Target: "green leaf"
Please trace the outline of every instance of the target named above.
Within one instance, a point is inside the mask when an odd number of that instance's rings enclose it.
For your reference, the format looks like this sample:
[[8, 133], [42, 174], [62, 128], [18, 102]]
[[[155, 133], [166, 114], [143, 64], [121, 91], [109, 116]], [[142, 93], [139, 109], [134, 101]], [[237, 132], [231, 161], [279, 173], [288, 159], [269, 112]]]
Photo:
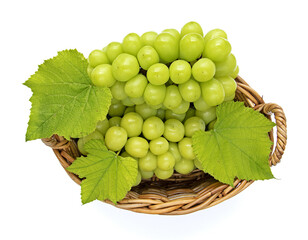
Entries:
[[111, 101], [112, 96], [108, 88], [99, 88], [93, 85], [87, 73], [87, 61], [82, 54], [75, 50], [65, 50], [58, 53], [56, 57], [45, 61], [39, 66], [38, 71], [23, 84], [32, 89], [33, 94], [31, 98], [32, 106], [26, 136], [26, 141], [43, 138], [47, 138], [55, 134], [66, 137], [66, 139], [82, 137], [94, 131], [98, 120], [104, 120], [107, 114]]
[[85, 144], [85, 148], [88, 153], [87, 157], [83, 157], [77, 158], [67, 170], [78, 175], [81, 178], [87, 178], [81, 181], [81, 196], [83, 204], [88, 203], [96, 199], [100, 200], [104, 200], [108, 199], [115, 203], [120, 200], [122, 200], [130, 189], [135, 184], [138, 172], [138, 164], [136, 160], [130, 157], [124, 158], [111, 151], [108, 151], [102, 140], [91, 140]]
[[204, 171], [208, 173], [221, 182], [226, 183], [232, 186], [235, 178], [250, 180], [261, 180], [273, 178], [269, 165], [268, 160], [272, 143], [269, 138], [268, 133], [275, 124], [269, 120], [260, 113], [250, 108], [244, 106], [243, 102], [225, 102], [217, 107], [217, 121], [214, 126], [214, 129], [210, 131], [198, 131], [193, 136], [193, 148], [196, 155], [202, 165]]

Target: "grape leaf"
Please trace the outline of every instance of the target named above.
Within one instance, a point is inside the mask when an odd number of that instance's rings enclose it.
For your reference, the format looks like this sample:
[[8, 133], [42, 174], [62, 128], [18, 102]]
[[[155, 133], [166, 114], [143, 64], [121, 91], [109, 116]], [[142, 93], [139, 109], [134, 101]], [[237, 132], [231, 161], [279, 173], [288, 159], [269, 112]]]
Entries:
[[115, 203], [124, 198], [126, 194], [131, 188], [135, 184], [138, 172], [138, 164], [136, 160], [130, 157], [124, 157], [119, 156], [114, 152], [108, 150], [102, 140], [91, 140], [85, 144], [85, 148], [88, 153], [87, 157], [78, 157], [67, 170], [78, 175], [81, 178], [85, 178], [81, 183], [81, 196], [83, 204], [88, 203], [96, 199], [100, 200], [104, 200], [108, 199]]
[[204, 171], [208, 173], [221, 182], [226, 183], [232, 186], [235, 178], [250, 180], [261, 180], [273, 178], [269, 165], [268, 160], [272, 143], [268, 137], [268, 133], [275, 124], [269, 120], [260, 113], [250, 108], [244, 106], [243, 102], [225, 102], [217, 107], [217, 121], [214, 126], [214, 129], [210, 131], [197, 131], [193, 136], [193, 148], [196, 155], [202, 165]]
[[66, 139], [82, 137], [94, 131], [98, 120], [104, 120], [107, 114], [112, 98], [110, 90], [104, 87], [97, 87], [92, 84], [87, 72], [87, 61], [82, 54], [75, 50], [65, 50], [58, 53], [56, 57], [45, 61], [39, 66], [38, 71], [23, 84], [32, 89], [33, 94], [31, 98], [32, 106], [26, 136], [26, 141], [42, 138], [47, 138], [55, 134], [66, 137]]

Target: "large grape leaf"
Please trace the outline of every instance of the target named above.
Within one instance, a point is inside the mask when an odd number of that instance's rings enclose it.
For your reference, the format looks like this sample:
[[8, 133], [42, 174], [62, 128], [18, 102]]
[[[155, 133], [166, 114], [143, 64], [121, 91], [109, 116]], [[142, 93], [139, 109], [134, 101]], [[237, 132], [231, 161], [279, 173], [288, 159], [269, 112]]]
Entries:
[[93, 132], [98, 121], [105, 119], [110, 105], [112, 96], [109, 89], [104, 87], [97, 87], [92, 84], [87, 72], [87, 61], [82, 54], [75, 50], [65, 50], [58, 53], [56, 57], [45, 61], [39, 66], [38, 71], [23, 84], [32, 89], [33, 94], [31, 98], [32, 106], [26, 136], [26, 141], [42, 138], [47, 138], [55, 134], [63, 136], [67, 139], [81, 137]]
[[204, 171], [208, 173], [218, 180], [233, 186], [234, 178], [250, 180], [261, 180], [274, 178], [270, 169], [268, 160], [272, 143], [268, 137], [268, 133], [275, 124], [269, 120], [260, 113], [250, 108], [244, 106], [243, 102], [225, 102], [217, 107], [217, 121], [212, 131], [198, 131], [193, 136], [193, 148], [196, 155], [202, 165]]
[[85, 148], [88, 153], [87, 157], [83, 157], [77, 158], [67, 170], [78, 175], [81, 178], [85, 178], [81, 183], [81, 196], [83, 205], [96, 199], [101, 200], [108, 199], [115, 203], [120, 200], [122, 200], [130, 189], [135, 184], [138, 172], [138, 164], [136, 160], [130, 157], [124, 157], [119, 156], [114, 152], [108, 150], [102, 140], [91, 140], [85, 144]]

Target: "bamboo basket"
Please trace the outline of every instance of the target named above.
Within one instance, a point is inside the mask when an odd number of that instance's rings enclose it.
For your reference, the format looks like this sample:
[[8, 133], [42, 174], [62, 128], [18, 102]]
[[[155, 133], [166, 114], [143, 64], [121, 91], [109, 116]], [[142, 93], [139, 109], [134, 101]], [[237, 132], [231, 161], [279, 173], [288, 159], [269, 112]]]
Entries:
[[[141, 213], [153, 214], [176, 215], [188, 214], [199, 210], [208, 208], [220, 203], [236, 195], [251, 185], [254, 181], [249, 181], [236, 179], [234, 183], [234, 188], [218, 181], [209, 175], [199, 170], [195, 170], [187, 175], [183, 175], [176, 173], [170, 178], [166, 180], [160, 180], [154, 177], [150, 180], [143, 180], [138, 186], [134, 187], [127, 193], [126, 197], [115, 205], [111, 201], [107, 200], [105, 202], [113, 205], [119, 208]], [[287, 135], [286, 118], [282, 108], [278, 105], [273, 103], [265, 103], [260, 95], [247, 84], [239, 75], [236, 79], [237, 85], [235, 100], [244, 102], [246, 106], [250, 107], [264, 114], [270, 120], [273, 113], [276, 124], [275, 138], [273, 129], [269, 134], [269, 137], [273, 143], [273, 148], [269, 158], [269, 166], [279, 163], [284, 152], [287, 140]], [[80, 156], [75, 139], [69, 141], [60, 136], [54, 135], [51, 138], [41, 139], [47, 146], [51, 147], [63, 168], [71, 178], [75, 182], [80, 185], [81, 181], [76, 175], [65, 170], [76, 158]]]

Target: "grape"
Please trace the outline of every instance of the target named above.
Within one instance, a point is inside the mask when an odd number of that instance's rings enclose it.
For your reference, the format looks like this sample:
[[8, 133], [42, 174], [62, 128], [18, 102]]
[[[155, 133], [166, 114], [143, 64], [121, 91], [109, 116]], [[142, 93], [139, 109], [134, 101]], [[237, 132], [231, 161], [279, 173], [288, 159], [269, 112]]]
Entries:
[[151, 107], [145, 103], [140, 105], [135, 106], [135, 110], [144, 120], [152, 116], [155, 116], [157, 114], [157, 110]]
[[[130, 157], [132, 158], [132, 156], [130, 155], [125, 151], [121, 153], [121, 155], [123, 158]], [[133, 159], [137, 160], [134, 158], [133, 158]]]
[[139, 185], [142, 179], [141, 172], [140, 174], [139, 170], [137, 175], [135, 185], [134, 183], [133, 187]]
[[151, 46], [143, 46], [139, 51], [137, 55], [137, 58], [141, 67], [146, 70], [147, 70], [154, 64], [159, 63], [159, 56], [155, 49]]
[[175, 161], [176, 162], [180, 161], [182, 157], [180, 153], [178, 148], [178, 144], [173, 142], [170, 142], [169, 145], [169, 152], [172, 153], [173, 157], [174, 155]]
[[134, 33], [129, 33], [131, 34], [126, 35], [123, 40], [122, 43], [122, 47], [124, 52], [132, 55], [137, 56], [138, 51], [140, 50], [143, 45], [141, 40], [138, 34]]
[[87, 73], [90, 78], [91, 76], [91, 74], [94, 68], [89, 65], [87, 67]]
[[145, 33], [141, 36], [141, 38], [140, 39], [144, 46], [146, 45], [154, 47], [152, 46], [154, 46], [154, 42], [158, 34], [156, 32], [150, 31]]
[[82, 153], [83, 155], [87, 155], [89, 153], [85, 150], [84, 146], [87, 142], [93, 139], [100, 139], [104, 141], [104, 136], [97, 130], [95, 130], [95, 131], [86, 136], [79, 139], [77, 143], [78, 148], [81, 154]]
[[125, 106], [129, 106], [130, 107], [135, 105], [135, 103], [131, 100], [132, 99], [128, 97], [124, 99], [120, 102]]
[[118, 116], [122, 116], [123, 115], [126, 108], [120, 101], [119, 103], [113, 104], [111, 104], [109, 108], [108, 115], [112, 117]]
[[225, 97], [224, 101], [230, 101], [234, 99], [235, 97], [235, 93], [227, 97]]
[[176, 119], [167, 119], [165, 123], [164, 133], [163, 134], [166, 139], [171, 142], [179, 142], [184, 136], [184, 132], [185, 132], [183, 124], [178, 120]]
[[144, 121], [142, 133], [143, 133], [144, 137], [148, 139], [148, 140], [152, 140], [157, 138], [163, 135], [165, 128], [163, 121], [159, 118], [154, 116], [149, 118]]
[[140, 158], [138, 162], [139, 166], [139, 169], [145, 172], [149, 172], [154, 171], [157, 167], [157, 158], [152, 152], [148, 151], [146, 155], [144, 157]]
[[183, 174], [188, 174], [194, 170], [195, 166], [193, 161], [185, 159], [186, 158], [183, 158], [175, 164], [174, 168], [178, 173]]
[[123, 53], [122, 44], [118, 42], [113, 42], [109, 43], [106, 50], [106, 54], [108, 58], [111, 63], [116, 59], [116, 57], [122, 53]]
[[120, 126], [126, 130], [128, 138], [129, 137], [133, 137], [138, 136], [142, 133], [143, 120], [142, 118], [138, 113], [132, 112], [129, 113], [125, 114], [121, 120]]
[[127, 81], [135, 76], [139, 73], [139, 65], [136, 57], [132, 55], [126, 53], [122, 53], [113, 61], [112, 66], [112, 72], [114, 77], [119, 81], [123, 82]]
[[204, 39], [205, 43], [209, 40], [213, 39], [214, 38], [221, 37], [225, 39], [227, 39], [227, 35], [223, 30], [219, 29], [214, 29], [210, 31], [205, 35]]
[[160, 63], [156, 63], [149, 67], [148, 71], [147, 72], [147, 77], [149, 82], [154, 85], [162, 85], [166, 83], [168, 81], [169, 77], [169, 71], [168, 67], [164, 64]]
[[121, 118], [122, 117], [113, 117], [109, 119], [109, 125], [110, 127], [115, 126], [120, 126]]
[[158, 53], [160, 57], [161, 60], [166, 63], [172, 62], [178, 58], [179, 50], [178, 52], [179, 45], [177, 39], [172, 35], [168, 33], [160, 33], [156, 38], [154, 42], [154, 47]]
[[116, 81], [112, 74], [112, 68], [110, 64], [100, 64], [93, 69], [91, 73], [91, 78], [92, 82], [95, 86], [102, 87], [111, 87]]
[[141, 74], [139, 74], [137, 75], [126, 82], [125, 85], [124, 90], [127, 96], [135, 98], [143, 97], [144, 91], [148, 83], [148, 82], [145, 76]]
[[186, 120], [184, 124], [185, 132], [185, 136], [188, 137], [192, 137], [194, 133], [195, 132], [200, 130], [204, 131], [205, 129], [205, 122], [199, 117], [195, 116]]
[[223, 86], [225, 94], [225, 100], [230, 98], [231, 96], [233, 100], [235, 92], [236, 91], [237, 85], [233, 78], [229, 76], [225, 76], [227, 77], [221, 77], [216, 79], [221, 82]]
[[188, 119], [194, 116], [195, 116], [195, 109], [191, 108], [190, 107], [186, 113], [186, 115], [184, 121], [184, 122]]
[[149, 147], [147, 140], [141, 137], [132, 137], [128, 139], [125, 145], [125, 150], [133, 157], [140, 158], [145, 157], [148, 151]]
[[124, 113], [125, 114], [129, 113], [130, 112], [135, 112], [135, 107], [133, 106], [129, 107], [127, 107]]
[[110, 89], [112, 94], [113, 98], [120, 101], [126, 98], [127, 98], [127, 94], [125, 92], [125, 83], [123, 82], [116, 81]]
[[169, 143], [165, 138], [161, 137], [151, 140], [149, 145], [150, 149], [151, 152], [156, 155], [160, 155], [167, 152], [169, 148]]
[[205, 45], [204, 51], [202, 55], [202, 56], [210, 59], [214, 61], [215, 62], [220, 62], [226, 60], [226, 58], [230, 55], [231, 51], [231, 46], [228, 40], [221, 37], [216, 37], [218, 38], [214, 38], [207, 41]]
[[153, 171], [142, 171], [140, 168], [140, 173], [142, 177], [142, 179], [149, 179], [153, 177], [154, 173]]
[[201, 163], [196, 157], [194, 160], [194, 164], [198, 169], [203, 170], [203, 168]]
[[232, 74], [236, 70], [237, 64], [235, 56], [232, 54], [230, 54], [224, 61], [220, 62], [216, 62], [216, 70], [215, 77], [219, 77], [228, 76]]
[[215, 106], [220, 104], [224, 101], [225, 95], [224, 89], [222, 83], [216, 79], [214, 78], [209, 81], [202, 83], [201, 84], [201, 88], [202, 96], [205, 102], [210, 106]]
[[181, 37], [182, 37], [187, 34], [192, 33], [197, 33], [201, 35], [202, 37], [203, 35], [203, 31], [200, 25], [196, 22], [195, 22], [192, 21], [187, 23], [182, 27], [181, 32]]
[[236, 68], [233, 72], [233, 73], [229, 75], [234, 79], [238, 76], [239, 71], [239, 67], [237, 65]]
[[196, 110], [196, 116], [200, 117], [205, 123], [206, 124], [207, 124], [215, 119], [216, 119], [216, 107], [211, 107], [211, 108], [205, 111], [202, 111]]
[[93, 50], [89, 55], [88, 59], [89, 65], [93, 68], [101, 64], [108, 64], [109, 62], [107, 55], [103, 51], [99, 50]]
[[181, 95], [184, 100], [188, 102], [192, 102], [196, 101], [200, 98], [201, 94], [201, 89], [199, 83], [195, 81], [195, 80], [191, 78], [186, 82], [178, 85], [179, 90]]
[[194, 102], [194, 106], [196, 109], [197, 110], [201, 111], [205, 111], [210, 108], [212, 107], [208, 105], [204, 100], [202, 96], [198, 99], [198, 100]]
[[186, 113], [181, 114], [177, 114], [172, 111], [173, 110], [167, 109], [165, 112], [165, 118], [166, 120], [171, 119], [176, 119], [182, 122], [184, 119], [186, 115]]
[[212, 121], [207, 125], [207, 130], [211, 130], [214, 129], [214, 126], [217, 120], [216, 119]]
[[100, 132], [103, 136], [105, 135], [109, 127], [109, 122], [107, 118], [106, 118], [102, 121], [98, 121], [97, 125], [96, 126], [96, 130]]
[[166, 33], [168, 33], [172, 35], [176, 38], [177, 41], [179, 41], [181, 37], [180, 38], [180, 33], [175, 29], [166, 29], [161, 32]]
[[187, 112], [190, 106], [190, 103], [186, 101], [182, 100], [182, 101], [178, 107], [172, 109], [172, 111], [176, 114], [183, 114]]
[[157, 115], [156, 116], [163, 120], [165, 117], [165, 110], [164, 110], [160, 108], [161, 109], [157, 109]]
[[122, 149], [126, 143], [127, 141], [127, 133], [125, 129], [121, 127], [115, 126], [111, 126], [107, 131], [105, 137], [105, 141], [107, 148], [113, 151], [118, 151]]
[[144, 98], [145, 102], [149, 105], [153, 105], [153, 106], [161, 104], [164, 101], [166, 93], [166, 86], [164, 85], [154, 85], [150, 83], [146, 86], [144, 93]]
[[184, 35], [181, 39], [179, 45], [179, 52], [180, 58], [185, 60], [188, 61], [193, 61], [200, 57], [202, 55], [204, 48], [204, 41], [203, 37], [199, 34], [195, 33], [191, 33]]
[[163, 104], [161, 103], [162, 104], [155, 105], [151, 105], [152, 108], [158, 110], [162, 108]]
[[154, 171], [154, 172], [157, 178], [164, 180], [169, 178], [173, 175], [174, 171], [173, 168], [172, 168], [168, 170], [162, 170], [158, 168]]
[[192, 142], [192, 138], [184, 137], [178, 144], [178, 148], [180, 153], [182, 157], [188, 160], [192, 160], [196, 157], [193, 151]]
[[181, 104], [182, 100], [182, 97], [177, 86], [173, 85], [171, 85], [166, 88], [166, 90], [165, 97], [163, 103], [165, 107], [169, 109], [173, 109], [177, 107]]
[[215, 74], [216, 68], [214, 62], [207, 58], [201, 58], [193, 65], [192, 70], [192, 74], [195, 79], [200, 82], [205, 82], [211, 80]]
[[173, 155], [169, 152], [167, 152], [158, 156], [157, 157], [157, 167], [161, 170], [169, 170], [173, 168], [175, 164], [175, 159]]
[[133, 103], [136, 105], [139, 105], [145, 103], [145, 101], [143, 97], [138, 97], [140, 98], [130, 98], [130, 99], [132, 102]]
[[184, 83], [190, 79], [191, 75], [191, 67], [189, 63], [183, 60], [177, 60], [173, 62], [172, 63], [169, 68], [170, 78], [174, 83], [179, 84]]

